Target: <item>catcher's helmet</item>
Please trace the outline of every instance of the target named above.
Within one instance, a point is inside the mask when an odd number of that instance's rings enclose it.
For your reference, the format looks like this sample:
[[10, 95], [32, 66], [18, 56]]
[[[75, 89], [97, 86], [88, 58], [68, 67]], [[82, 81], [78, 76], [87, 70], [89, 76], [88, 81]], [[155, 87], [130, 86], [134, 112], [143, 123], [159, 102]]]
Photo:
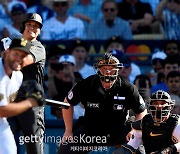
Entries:
[[[118, 74], [119, 68], [123, 67], [123, 64], [118, 62], [120, 61], [110, 53], [105, 53], [103, 57], [99, 59], [97, 63], [95, 63], [94, 67], [96, 68], [97, 72], [97, 73], [100, 77], [101, 81], [103, 81], [107, 83], [112, 83], [111, 87], [113, 85], [117, 78]], [[113, 66], [113, 69], [107, 70], [106, 69], [104, 70], [101, 69], [102, 66]]]
[[[170, 95], [166, 92], [162, 90], [159, 90], [157, 91], [152, 94], [147, 102], [148, 110], [152, 117], [154, 121], [154, 122], [159, 123], [161, 123], [165, 121], [168, 117], [175, 104], [175, 101], [171, 99]], [[158, 104], [158, 101], [162, 101], [165, 103], [162, 103]]]
[[28, 21], [34, 21], [38, 23], [39, 23], [40, 27], [40, 30], [42, 28], [43, 24], [42, 23], [42, 19], [40, 15], [36, 13], [30, 13], [26, 14], [26, 15], [24, 19], [21, 24], [20, 31], [22, 34], [24, 32], [25, 28], [25, 23]]

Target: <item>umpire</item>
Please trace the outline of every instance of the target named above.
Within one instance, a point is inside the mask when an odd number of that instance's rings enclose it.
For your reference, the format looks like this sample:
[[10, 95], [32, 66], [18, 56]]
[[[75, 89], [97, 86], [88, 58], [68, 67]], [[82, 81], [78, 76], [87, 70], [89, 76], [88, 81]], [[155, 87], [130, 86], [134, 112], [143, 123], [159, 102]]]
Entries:
[[[94, 65], [97, 70], [97, 74], [84, 79], [77, 83], [74, 87], [68, 94], [64, 101], [71, 104], [69, 110], [63, 110], [63, 116], [65, 124], [65, 132], [61, 142], [59, 150], [59, 154], [64, 153], [69, 153], [67, 154], [76, 153], [85, 153], [89, 151], [93, 150], [93, 147], [105, 145], [109, 146], [115, 146], [126, 142], [126, 135], [131, 129], [130, 125], [126, 125], [126, 121], [128, 116], [129, 109], [131, 109], [135, 112], [136, 116], [136, 120], [142, 118], [146, 113], [145, 103], [142, 98], [139, 94], [137, 89], [134, 85], [123, 79], [118, 76], [118, 72], [123, 66], [116, 57], [113, 56], [109, 53], [105, 53], [103, 57]], [[73, 130], [73, 106], [80, 102], [83, 104], [85, 109], [85, 114], [82, 121], [80, 126], [77, 129]]]
[[[23, 81], [32, 80], [36, 80], [43, 90], [43, 86], [44, 78], [43, 80], [44, 73], [44, 69], [46, 57], [46, 54], [44, 46], [37, 39], [38, 36], [42, 27], [42, 19], [40, 15], [36, 13], [28, 13], [25, 18], [21, 25], [21, 27], [20, 31], [22, 34], [23, 38], [31, 42], [32, 47], [31, 48], [30, 52], [32, 52], [34, 56], [30, 55], [26, 56], [25, 65], [23, 69], [22, 68], [23, 77]], [[36, 141], [30, 142], [26, 142], [26, 148], [27, 154], [43, 154], [43, 136], [45, 128], [44, 125], [44, 108], [43, 106], [41, 107], [35, 107], [31, 109], [28, 110], [22, 114], [17, 116], [14, 118], [9, 120], [11, 127], [12, 130], [14, 134], [18, 132], [16, 131], [22, 130], [24, 136], [26, 137], [26, 136], [34, 139]]]

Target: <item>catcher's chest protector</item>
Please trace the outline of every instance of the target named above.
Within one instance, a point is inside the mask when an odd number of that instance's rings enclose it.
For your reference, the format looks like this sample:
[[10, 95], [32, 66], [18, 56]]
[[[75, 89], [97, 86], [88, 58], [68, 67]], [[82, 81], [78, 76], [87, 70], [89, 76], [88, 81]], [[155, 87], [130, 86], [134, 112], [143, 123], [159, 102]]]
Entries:
[[174, 129], [177, 124], [179, 116], [177, 115], [171, 115], [169, 119], [168, 119], [166, 123], [162, 123], [158, 126], [153, 124], [155, 123], [154, 122], [151, 116], [152, 115], [147, 115], [149, 116], [144, 117], [142, 123], [142, 134], [143, 144], [145, 147], [146, 153], [148, 154], [150, 153], [161, 149], [175, 143], [176, 142], [172, 137], [172, 133]]

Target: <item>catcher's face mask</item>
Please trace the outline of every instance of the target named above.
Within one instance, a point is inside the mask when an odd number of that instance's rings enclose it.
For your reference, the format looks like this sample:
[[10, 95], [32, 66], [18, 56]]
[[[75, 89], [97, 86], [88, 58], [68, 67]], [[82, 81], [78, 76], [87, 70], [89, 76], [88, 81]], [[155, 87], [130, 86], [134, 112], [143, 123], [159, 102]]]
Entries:
[[158, 90], [158, 91], [152, 94], [151, 97], [147, 103], [149, 113], [150, 113], [154, 121], [154, 122], [158, 123], [162, 123], [166, 121], [169, 116], [170, 113], [174, 106], [175, 102], [172, 100], [171, 100], [170, 96], [167, 92], [160, 90]]

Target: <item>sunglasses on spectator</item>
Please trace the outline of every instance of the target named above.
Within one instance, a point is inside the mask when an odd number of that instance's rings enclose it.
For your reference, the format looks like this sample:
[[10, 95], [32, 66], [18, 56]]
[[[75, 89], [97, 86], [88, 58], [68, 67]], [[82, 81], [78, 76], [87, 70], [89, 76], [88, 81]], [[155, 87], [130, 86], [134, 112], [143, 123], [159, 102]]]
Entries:
[[104, 10], [103, 8], [104, 12], [114, 12], [115, 10], [115, 8], [104, 8]]
[[67, 6], [69, 4], [66, 2], [55, 2], [52, 4], [56, 7], [62, 6], [63, 7]]

